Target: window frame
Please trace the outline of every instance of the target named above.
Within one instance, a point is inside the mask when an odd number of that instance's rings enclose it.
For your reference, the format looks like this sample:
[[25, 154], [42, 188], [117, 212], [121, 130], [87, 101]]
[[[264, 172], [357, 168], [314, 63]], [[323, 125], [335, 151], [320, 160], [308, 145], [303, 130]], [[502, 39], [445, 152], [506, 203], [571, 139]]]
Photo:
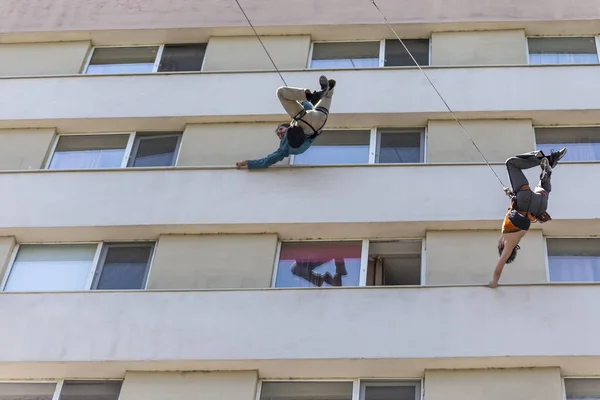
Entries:
[[[419, 165], [427, 163], [427, 150], [428, 126], [377, 126], [379, 127], [363, 128], [338, 128], [324, 129], [324, 131], [370, 131], [369, 138], [369, 153], [368, 162], [364, 164], [336, 164], [332, 165], [324, 164], [319, 164], [301, 165], [301, 167], [321, 167], [344, 166], [371, 165]], [[377, 162], [377, 155], [380, 151], [380, 141], [382, 130], [415, 131], [420, 131], [420, 162], [416, 163], [391, 163], [381, 164]], [[290, 155], [289, 166], [295, 165], [295, 159], [296, 155]], [[317, 139], [314, 145], [318, 145]]]
[[[393, 66], [385, 67], [385, 60], [386, 40], [397, 40], [397, 38], [384, 38], [382, 39], [361, 39], [339, 40], [319, 40], [311, 41], [308, 60], [306, 68], [309, 70], [328, 70], [330, 69], [316, 68], [312, 68], [311, 65], [313, 60], [314, 48], [314, 44], [325, 43], [351, 43], [374, 42], [379, 42], [379, 63], [377, 67], [338, 68], [333, 68], [333, 70], [343, 69], [354, 70], [381, 68], [417, 68], [417, 65], [401, 66]], [[410, 38], [401, 38], [404, 39], [428, 40], [428, 65], [419, 65], [423, 68], [431, 67], [432, 45], [431, 37], [412, 37]]]
[[[527, 65], [536, 67], [561, 66], [583, 66], [600, 65], [600, 35], [532, 35], [530, 36], [526, 36], [526, 47]], [[595, 43], [596, 47], [596, 52], [598, 59], [598, 63], [591, 64], [587, 63], [583, 64], [531, 64], [530, 56], [529, 39], [543, 39], [545, 38], [549, 39], [566, 38], [594, 38]]]
[[59, 400], [62, 393], [63, 388], [66, 381], [72, 382], [73, 381], [84, 381], [113, 382], [118, 381], [124, 383], [124, 379], [118, 378], [62, 378], [60, 379], [48, 379], [46, 380], [42, 379], [26, 380], [20, 379], [10, 380], [0, 380], [0, 383], [15, 384], [23, 384], [21, 383], [30, 384], [51, 384], [49, 383], [55, 384], [52, 400]]
[[[5, 292], [5, 287], [12, 271], [19, 251], [22, 246], [37, 245], [97, 245], [90, 270], [86, 282], [86, 287], [81, 291], [96, 291], [95, 287], [97, 286], [96, 275], [99, 276], [104, 266], [103, 264], [108, 250], [112, 245], [124, 245], [148, 244], [152, 246], [146, 269], [143, 283], [141, 289], [129, 289], [132, 290], [146, 290], [154, 260], [157, 248], [158, 240], [121, 240], [119, 241], [98, 241], [66, 242], [27, 242], [17, 243], [14, 247], [10, 256], [9, 261], [1, 281], [0, 282], [0, 292]], [[74, 292], [72, 291], [53, 290], [51, 291], [44, 291], [44, 293], [53, 293]], [[120, 289], [107, 289], [110, 291], [124, 291]], [[17, 293], [15, 292], [6, 292], [7, 293]]]
[[593, 376], [581, 375], [571, 376], [565, 375], [567, 376], [561, 376], [562, 394], [562, 398], [563, 400], [567, 400], [566, 385], [566, 380], [596, 380], [600, 381], [600, 377], [598, 376]]
[[[165, 47], [171, 45], [184, 45], [205, 44], [207, 48], [209, 43], [201, 42], [193, 42], [189, 43], [156, 43], [146, 44], [124, 45], [105, 45], [91, 46], [88, 54], [85, 60], [85, 62], [80, 72], [81, 75], [97, 76], [116, 75], [132, 75], [157, 74], [198, 73], [204, 71], [207, 50], [205, 50], [202, 61], [202, 68], [198, 71], [171, 71], [159, 72], [158, 70]], [[153, 64], [153, 68], [151, 72], [143, 73], [127, 73], [105, 74], [86, 74], [94, 53], [96, 49], [109, 48], [134, 48], [136, 47], [158, 47], [157, 53]]]
[[[600, 134], [600, 124], [584, 124], [566, 125], [563, 124], [559, 125], [532, 125], [533, 130], [534, 142], [534, 149], [538, 149], [537, 134], [537, 129], [569, 129], [590, 128], [594, 128], [598, 129]], [[561, 161], [561, 163], [575, 164], [576, 163], [600, 163], [600, 160], [578, 160], [576, 161]], [[600, 65], [600, 63], [596, 65]], [[600, 61], [600, 54], [599, 59]]]
[[[283, 290], [288, 289], [301, 289], [299, 288], [278, 288], [276, 284], [282, 247], [286, 243], [304, 243], [327, 242], [331, 243], [352, 242], [361, 242], [361, 257], [359, 272], [359, 282], [357, 286], [345, 286], [345, 288], [369, 287], [367, 284], [369, 252], [371, 240], [377, 243], [378, 239], [360, 238], [353, 239], [349, 238], [334, 238], [332, 239], [307, 239], [297, 240], [291, 239], [287, 240], [278, 240], [276, 248], [276, 253], [274, 259], [274, 265], [272, 270], [271, 283], [270, 288]], [[418, 287], [423, 287], [426, 285], [425, 280], [426, 273], [425, 268], [426, 236], [421, 237], [411, 237], [385, 238], [385, 240], [421, 240], [421, 283]]]
[[352, 400], [364, 400], [364, 393], [362, 390], [364, 384], [375, 381], [380, 382], [398, 383], [403, 382], [412, 382], [419, 388], [419, 399], [424, 400], [424, 378], [421, 377], [417, 378], [342, 378], [336, 379], [318, 378], [308, 379], [304, 378], [298, 379], [259, 379], [257, 386], [255, 400], [261, 400], [262, 388], [263, 383], [292, 382], [299, 383], [305, 383], [320, 382], [325, 383], [352, 382]]
[[598, 285], [600, 281], [551, 281], [550, 276], [549, 261], [548, 246], [547, 239], [597, 239], [600, 243], [600, 237], [592, 237], [589, 235], [577, 235], [573, 236], [553, 235], [543, 235], [543, 244], [544, 258], [546, 273], [546, 284], [555, 285]]
[[[65, 171], [82, 170], [80, 169], [51, 169], [49, 168], [54, 156], [61, 137], [88, 136], [115, 135], [129, 135], [128, 141], [124, 151], [123, 158], [119, 167], [107, 168], [96, 168], [84, 169], [87, 171], [114, 169], [132, 169], [155, 168], [173, 168], [177, 166], [179, 159], [181, 147], [184, 131], [167, 131], [161, 130], [157, 131], [147, 130], [142, 130], [138, 131], [122, 131], [100, 132], [70, 133], [57, 133], [54, 138], [48, 155], [44, 164], [43, 169], [53, 171]], [[149, 167], [138, 167], [128, 166], [132, 156], [135, 156], [134, 149], [137, 155], [136, 140], [139, 134], [144, 134], [146, 133], [155, 134], [155, 137], [165, 137], [177, 134], [178, 138], [174, 153], [172, 166]]]

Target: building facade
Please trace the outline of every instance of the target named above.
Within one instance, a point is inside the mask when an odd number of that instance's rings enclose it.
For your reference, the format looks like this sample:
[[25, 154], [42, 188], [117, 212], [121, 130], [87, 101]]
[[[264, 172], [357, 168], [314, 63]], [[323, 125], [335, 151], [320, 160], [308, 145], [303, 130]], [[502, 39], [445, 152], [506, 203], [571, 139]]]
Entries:
[[[377, 4], [468, 132], [467, 136], [370, 0], [239, 0], [289, 86], [316, 89], [320, 74], [338, 81], [326, 130], [306, 153], [291, 157], [264, 171], [236, 170], [235, 162], [264, 157], [279, 146], [274, 127], [289, 120], [275, 94], [283, 82], [234, 0], [197, 1], [23, 0], [0, 2], [0, 316], [0, 400], [166, 400], [182, 398], [209, 400], [529, 400], [600, 399], [600, 207], [600, 7], [597, 1], [378, 0]], [[498, 257], [497, 244], [508, 201], [502, 189], [508, 182], [504, 161], [510, 156], [539, 148], [548, 151], [566, 146], [570, 150], [553, 174], [548, 224], [535, 224], [522, 241], [516, 261], [506, 267], [498, 289], [486, 288]], [[540, 171], [533, 169], [526, 172], [533, 185]]]

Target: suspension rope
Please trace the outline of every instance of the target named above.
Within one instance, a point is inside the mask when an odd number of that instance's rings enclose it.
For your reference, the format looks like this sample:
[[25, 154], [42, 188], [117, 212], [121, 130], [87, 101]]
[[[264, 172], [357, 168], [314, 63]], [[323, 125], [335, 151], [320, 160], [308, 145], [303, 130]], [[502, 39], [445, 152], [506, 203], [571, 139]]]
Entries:
[[281, 73], [277, 67], [269, 52], [265, 46], [253, 25], [248, 17], [245, 12], [238, 0], [235, 0], [235, 1], [246, 19], [248, 23], [254, 32], [258, 40], [262, 46], [274, 67], [276, 71], [279, 75], [285, 86], [288, 86], [286, 82]]
[[410, 51], [397, 33], [392, 26], [384, 14], [378, 6], [374, 0], [370, 0], [371, 2], [379, 12], [385, 21], [396, 37], [400, 42], [411, 58], [416, 65], [423, 74], [429, 83], [433, 88], [455, 120], [477, 150], [481, 155], [487, 165], [494, 174], [502, 186], [505, 187], [504, 183], [490, 164], [487, 159], [476, 144], [467, 131], [448, 104], [436, 87], [427, 74], [421, 67]]

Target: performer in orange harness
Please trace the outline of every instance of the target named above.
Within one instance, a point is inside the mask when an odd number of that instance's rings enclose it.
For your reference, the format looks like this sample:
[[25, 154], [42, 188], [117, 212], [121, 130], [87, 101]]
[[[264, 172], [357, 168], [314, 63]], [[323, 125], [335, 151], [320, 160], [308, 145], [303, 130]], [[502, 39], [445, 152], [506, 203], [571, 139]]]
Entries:
[[[498, 286], [498, 282], [505, 264], [512, 263], [516, 257], [517, 251], [521, 248], [518, 244], [528, 231], [532, 222], [544, 223], [552, 219], [547, 212], [548, 198], [551, 191], [551, 175], [558, 162], [566, 153], [568, 149], [564, 148], [559, 151], [552, 151], [548, 157], [541, 151], [534, 151], [509, 158], [506, 162], [509, 177], [512, 189], [503, 188], [512, 201], [503, 222], [502, 234], [498, 243], [498, 251], [500, 256], [493, 275], [493, 280], [487, 285], [493, 289]], [[541, 167], [540, 181], [533, 191], [530, 188], [529, 183], [522, 170], [535, 167], [536, 165]]]

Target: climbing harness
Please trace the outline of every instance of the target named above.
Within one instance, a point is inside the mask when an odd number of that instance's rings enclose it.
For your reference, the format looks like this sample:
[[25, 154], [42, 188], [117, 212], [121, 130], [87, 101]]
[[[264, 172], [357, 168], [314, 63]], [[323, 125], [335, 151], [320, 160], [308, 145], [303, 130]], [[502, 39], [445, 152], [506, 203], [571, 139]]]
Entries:
[[435, 91], [442, 101], [448, 110], [452, 115], [457, 123], [483, 158], [487, 165], [494, 174], [504, 189], [505, 185], [495, 171], [491, 166], [487, 159], [476, 144], [467, 131], [443, 97], [429, 77], [421, 67], [395, 30], [394, 29], [384, 14], [374, 0], [369, 0], [379, 12], [385, 21], [388, 26], [392, 31], [396, 37], [400, 42], [411, 58], [415, 64], [423, 74], [429, 83]]

